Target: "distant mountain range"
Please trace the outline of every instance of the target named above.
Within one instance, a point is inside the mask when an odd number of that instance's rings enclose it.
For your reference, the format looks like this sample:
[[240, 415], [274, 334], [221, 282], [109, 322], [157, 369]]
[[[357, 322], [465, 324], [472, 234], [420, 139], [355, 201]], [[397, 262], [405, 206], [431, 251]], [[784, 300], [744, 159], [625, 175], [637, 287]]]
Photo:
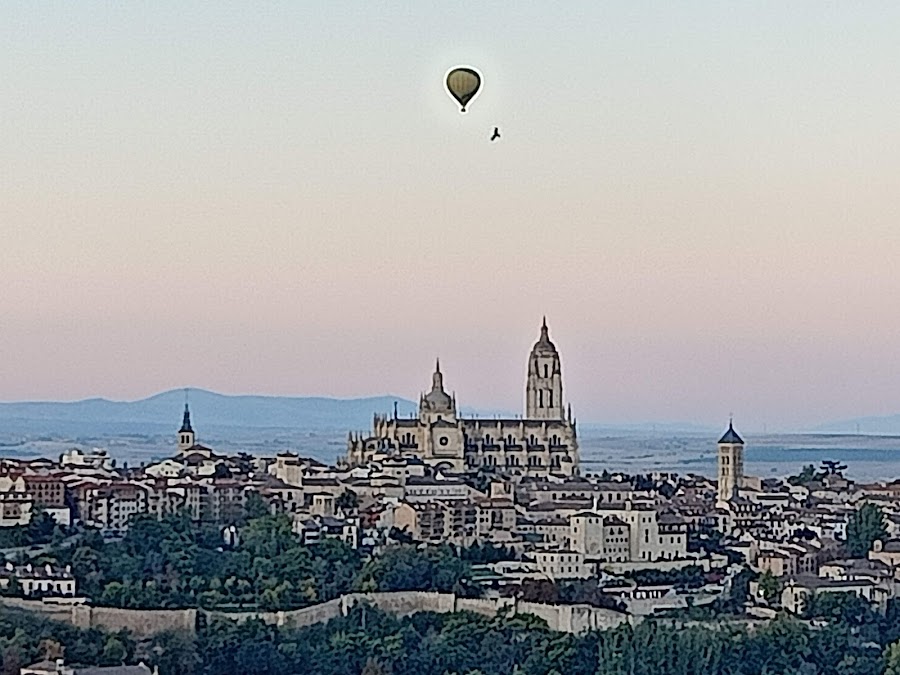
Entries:
[[[270, 429], [309, 433], [363, 431], [371, 427], [373, 413], [392, 414], [396, 402], [398, 416], [405, 417], [416, 414], [416, 402], [391, 395], [349, 399], [246, 395], [225, 395], [201, 389], [189, 389], [188, 394], [194, 427], [203, 438], [211, 433], [222, 438], [251, 434], [253, 429]], [[185, 390], [171, 390], [138, 401], [115, 401], [99, 398], [70, 402], [0, 402], [0, 443], [23, 437], [50, 436], [80, 438], [139, 435], [171, 437], [180, 425], [185, 398]], [[881, 434], [885, 435], [900, 434], [900, 415], [868, 417], [831, 422], [809, 429], [809, 433]], [[719, 429], [708, 425], [673, 422], [651, 422], [630, 424], [592, 423], [582, 422], [579, 426], [586, 431], [595, 429], [628, 433], [701, 433], [714, 435]], [[461, 414], [490, 418], [496, 416], [512, 417], [518, 413], [508, 411], [462, 408]]]
[[[393, 414], [395, 403], [398, 416], [405, 417], [416, 414], [416, 403], [401, 397], [386, 396], [346, 399], [319, 397], [297, 397], [242, 395], [225, 395], [200, 389], [189, 389], [187, 393], [194, 428], [204, 435], [212, 431], [222, 434], [231, 429], [279, 429], [318, 432], [338, 429], [363, 431], [370, 428], [374, 413]], [[174, 434], [181, 423], [185, 399], [185, 390], [171, 390], [138, 401], [115, 401], [99, 398], [70, 402], [0, 402], [0, 436], [19, 435], [57, 435], [82, 436]], [[460, 413], [490, 416], [509, 412], [462, 409]]]
[[[240, 395], [224, 395], [200, 389], [189, 389], [188, 394], [193, 424], [198, 430], [221, 429], [226, 427], [304, 429], [317, 430], [338, 428], [357, 429], [369, 428], [374, 412], [391, 413], [396, 402], [398, 414], [406, 417], [417, 409], [414, 403], [401, 397], [386, 396], [350, 399]], [[82, 435], [102, 432], [120, 434], [135, 433], [139, 434], [172, 433], [180, 426], [185, 400], [185, 390], [171, 390], [137, 401], [112, 401], [100, 398], [71, 402], [30, 402], [0, 403], [0, 430], [31, 434], [37, 433]]]

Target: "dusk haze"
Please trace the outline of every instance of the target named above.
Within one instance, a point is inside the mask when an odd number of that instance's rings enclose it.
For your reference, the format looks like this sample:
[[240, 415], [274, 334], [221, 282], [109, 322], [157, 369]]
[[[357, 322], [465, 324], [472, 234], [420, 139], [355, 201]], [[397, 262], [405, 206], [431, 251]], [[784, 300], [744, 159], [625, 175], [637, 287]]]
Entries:
[[[677, 421], [721, 426], [732, 412], [746, 431], [809, 429], [833, 419], [896, 414], [900, 408], [900, 272], [900, 44], [898, 3], [441, 3], [9, 3], [0, 7], [0, 400], [141, 399], [172, 388], [195, 387], [228, 394], [351, 397], [395, 395], [414, 401], [428, 386], [438, 356], [445, 386], [469, 407], [522, 411], [527, 357], [546, 315], [551, 338], [560, 350], [568, 399], [580, 421], [614, 424]], [[445, 72], [475, 63], [485, 80], [465, 115], [443, 89]]]
[[70, 2], [7, 1], [0, 12], [0, 675], [900, 675], [900, 3], [522, 0]]

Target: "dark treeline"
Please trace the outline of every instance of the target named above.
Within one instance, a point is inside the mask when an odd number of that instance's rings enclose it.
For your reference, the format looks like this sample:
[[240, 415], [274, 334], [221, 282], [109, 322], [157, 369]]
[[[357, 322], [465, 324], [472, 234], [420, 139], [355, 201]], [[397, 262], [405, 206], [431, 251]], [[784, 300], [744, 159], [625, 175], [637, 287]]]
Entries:
[[538, 618], [527, 616], [422, 613], [401, 619], [364, 605], [357, 605], [343, 618], [301, 629], [276, 628], [253, 620], [241, 624], [221, 619], [199, 627], [196, 637], [171, 632], [137, 643], [124, 633], [110, 634], [95, 630], [79, 630], [16, 612], [0, 611], [0, 652], [3, 656], [3, 674], [46, 654], [63, 654], [69, 663], [145, 662], [159, 667], [161, 675], [262, 675], [270, 672], [288, 675], [592, 675], [767, 675], [790, 673], [829, 675], [894, 675], [900, 671], [900, 616], [893, 606], [886, 616], [863, 612], [843, 616], [832, 607], [822, 607], [829, 616], [818, 627], [787, 616], [749, 627], [732, 624], [679, 624], [654, 621], [576, 636], [552, 631]]

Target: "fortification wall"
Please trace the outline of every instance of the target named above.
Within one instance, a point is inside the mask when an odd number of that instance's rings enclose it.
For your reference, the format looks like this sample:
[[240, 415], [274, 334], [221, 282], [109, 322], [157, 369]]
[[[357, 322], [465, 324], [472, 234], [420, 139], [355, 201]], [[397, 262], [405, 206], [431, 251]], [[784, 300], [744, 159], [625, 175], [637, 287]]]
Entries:
[[613, 628], [624, 623], [633, 622], [633, 618], [626, 614], [614, 610], [583, 605], [574, 605], [569, 608], [568, 627], [568, 632], [579, 633], [591, 630], [601, 630]]
[[516, 601], [512, 598], [457, 598], [456, 605], [456, 611], [468, 611], [479, 614], [489, 616], [494, 616], [502, 607], [512, 607], [515, 614]]
[[169, 630], [179, 630], [194, 633], [196, 629], [197, 609], [169, 610], [138, 610], [101, 607], [93, 607], [86, 605], [72, 606], [72, 622], [75, 626], [83, 628], [101, 627], [111, 631], [128, 630], [136, 636], [143, 637]]
[[104, 628], [111, 631], [127, 629], [137, 636], [142, 637], [168, 630], [182, 630], [194, 633], [196, 629], [197, 609], [173, 610], [138, 610], [101, 607], [92, 607], [86, 604], [60, 604], [35, 600], [26, 600], [14, 598], [2, 598], [0, 602], [3, 606], [35, 612], [48, 619], [67, 623], [80, 628]]
[[4, 597], [0, 599], [1, 606], [38, 613], [48, 619], [72, 624], [72, 605], [56, 604], [46, 603], [39, 600], [27, 600], [18, 598]]
[[550, 605], [541, 603], [519, 602], [516, 608], [516, 614], [530, 614], [543, 619], [551, 630], [567, 632], [571, 632], [570, 622], [565, 612], [569, 607], [562, 605]]
[[[409, 591], [388, 593], [352, 593], [333, 600], [297, 610], [274, 612], [242, 612], [236, 613], [204, 611], [206, 618], [241, 622], [250, 619], [260, 619], [266, 623], [292, 628], [300, 628], [328, 621], [347, 614], [357, 603], [365, 602], [391, 614], [407, 616], [420, 612], [448, 613], [466, 611], [493, 617], [501, 608], [510, 607], [512, 614], [532, 614], [546, 621], [551, 630], [578, 633], [589, 630], [610, 628], [634, 619], [625, 613], [583, 605], [551, 605], [539, 603], [518, 602], [511, 598], [460, 598], [453, 594]], [[137, 610], [79, 605], [59, 605], [36, 601], [8, 598], [1, 598], [2, 605], [39, 613], [49, 619], [66, 622], [81, 628], [99, 627], [112, 631], [127, 629], [139, 638], [168, 630], [182, 630], [193, 634], [196, 630], [198, 610]]]
[[277, 625], [293, 628], [300, 628], [329, 621], [342, 615], [343, 611], [343, 598], [338, 598], [302, 609], [283, 612], [279, 612], [280, 617]]
[[408, 616], [420, 612], [446, 613], [455, 611], [456, 597], [452, 594], [446, 594], [431, 592], [406, 591], [408, 592], [389, 592], [358, 594], [348, 594], [342, 597], [342, 612], [344, 616], [352, 606], [360, 602], [366, 602], [384, 611], [401, 616]]

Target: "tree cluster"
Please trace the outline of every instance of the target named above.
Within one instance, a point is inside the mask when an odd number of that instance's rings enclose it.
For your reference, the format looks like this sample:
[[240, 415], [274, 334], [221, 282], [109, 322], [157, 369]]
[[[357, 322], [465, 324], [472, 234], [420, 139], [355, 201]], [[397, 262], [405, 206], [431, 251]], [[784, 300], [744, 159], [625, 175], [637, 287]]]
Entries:
[[134, 518], [131, 526], [121, 541], [106, 541], [94, 532], [83, 537], [75, 547], [55, 549], [46, 559], [61, 564], [71, 564], [81, 592], [98, 604], [128, 608], [200, 608], [279, 610], [297, 608], [329, 600], [351, 591], [421, 590], [475, 592], [469, 588], [470, 565], [446, 545], [421, 550], [411, 546], [390, 547], [383, 556], [364, 561], [358, 552], [340, 541], [329, 539], [307, 547], [292, 530], [289, 517], [265, 515], [249, 519], [239, 532], [238, 544], [229, 548], [217, 527], [194, 523], [185, 515], [173, 515], [160, 520], [143, 514]]
[[771, 675], [782, 672], [815, 675], [900, 675], [900, 612], [894, 603], [883, 617], [848, 597], [830, 598], [822, 594], [809, 609], [810, 615], [825, 619], [815, 626], [781, 614], [776, 620], [750, 628], [726, 622], [700, 624], [657, 620], [579, 635], [552, 632], [540, 618], [502, 612], [492, 618], [463, 612], [454, 614], [421, 613], [401, 619], [362, 603], [353, 607], [346, 616], [304, 628], [280, 628], [254, 620], [240, 623], [218, 618], [200, 625], [196, 636], [170, 631], [138, 643], [127, 632], [111, 633], [95, 629], [79, 629], [19, 611], [0, 609], [0, 675], [14, 672], [33, 661], [64, 656], [67, 663], [112, 665], [142, 661], [159, 667], [160, 675], [262, 675], [269, 672], [290, 675], [585, 675]]

